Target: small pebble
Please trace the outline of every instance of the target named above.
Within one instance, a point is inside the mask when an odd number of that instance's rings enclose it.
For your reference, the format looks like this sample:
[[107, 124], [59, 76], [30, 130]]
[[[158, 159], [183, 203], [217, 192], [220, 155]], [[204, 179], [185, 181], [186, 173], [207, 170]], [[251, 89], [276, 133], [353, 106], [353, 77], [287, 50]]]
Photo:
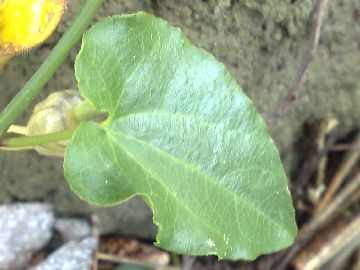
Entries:
[[55, 224], [54, 226], [56, 230], [58, 230], [61, 235], [64, 242], [74, 241], [78, 241], [83, 239], [91, 234], [91, 228], [89, 224], [86, 220], [74, 218], [58, 218], [60, 219], [56, 219]]
[[93, 262], [92, 254], [96, 251], [97, 247], [97, 241], [94, 237], [89, 237], [79, 242], [71, 241], [67, 243], [53, 253], [43, 262], [37, 266], [27, 270], [90, 270]]

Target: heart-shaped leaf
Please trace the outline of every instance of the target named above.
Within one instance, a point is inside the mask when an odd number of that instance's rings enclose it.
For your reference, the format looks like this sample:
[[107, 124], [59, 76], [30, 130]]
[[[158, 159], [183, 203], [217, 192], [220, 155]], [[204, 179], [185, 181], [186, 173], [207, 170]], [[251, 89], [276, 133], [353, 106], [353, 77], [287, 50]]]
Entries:
[[66, 176], [72, 189], [83, 199], [96, 205], [114, 205], [136, 195], [142, 196], [153, 210], [154, 220], [159, 229], [156, 245], [180, 253], [196, 255], [217, 254], [220, 258], [233, 259], [253, 259], [262, 254], [272, 252], [288, 246], [292, 243], [297, 230], [294, 218], [294, 212], [285, 176], [278, 153], [264, 123], [249, 100], [223, 65], [207, 52], [194, 46], [184, 37], [179, 29], [172, 27], [166, 22], [145, 13], [108, 18], [92, 27], [84, 36], [81, 50], [76, 60], [76, 75], [81, 94], [98, 109], [109, 111], [109, 119], [103, 124], [88, 122], [80, 124], [66, 151], [64, 167]]

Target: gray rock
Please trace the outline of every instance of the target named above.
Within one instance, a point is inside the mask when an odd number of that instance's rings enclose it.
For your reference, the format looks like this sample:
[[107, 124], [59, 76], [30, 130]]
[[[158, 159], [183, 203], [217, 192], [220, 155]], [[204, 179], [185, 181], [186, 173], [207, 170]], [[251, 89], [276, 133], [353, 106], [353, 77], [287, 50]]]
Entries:
[[74, 241], [78, 241], [83, 239], [91, 234], [91, 229], [89, 224], [86, 220], [74, 218], [58, 218], [60, 219], [56, 219], [54, 226], [56, 230], [58, 230], [60, 233], [64, 242], [68, 242], [72, 240]]
[[54, 217], [52, 212], [52, 208], [49, 204], [33, 203], [19, 203], [17, 204], [0, 206], [0, 269], [19, 269], [23, 267], [32, 256], [33, 252], [43, 247], [47, 243], [51, 236], [51, 232], [54, 221]]
[[27, 270], [89, 270], [92, 264], [92, 253], [96, 250], [97, 246], [97, 240], [92, 237], [88, 237], [81, 241], [82, 242], [71, 241], [66, 244], [49, 256], [44, 262], [37, 266]]

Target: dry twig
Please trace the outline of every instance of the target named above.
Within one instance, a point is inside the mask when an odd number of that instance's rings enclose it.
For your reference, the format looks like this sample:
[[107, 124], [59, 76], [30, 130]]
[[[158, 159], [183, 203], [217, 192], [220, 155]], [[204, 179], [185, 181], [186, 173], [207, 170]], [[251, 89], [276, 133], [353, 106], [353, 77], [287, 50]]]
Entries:
[[302, 88], [306, 80], [309, 67], [315, 56], [318, 46], [322, 23], [325, 12], [326, 7], [328, 3], [328, 0], [318, 0], [314, 8], [312, 15], [312, 26], [311, 30], [310, 37], [307, 49], [303, 58], [304, 60], [295, 82], [287, 96], [284, 99], [280, 100], [274, 110], [267, 119], [267, 123], [270, 125], [288, 110], [290, 106], [294, 103], [299, 95]]
[[[326, 144], [326, 140], [327, 136], [333, 132], [338, 126], [339, 123], [337, 119], [331, 118], [327, 118], [329, 119], [324, 119], [320, 124], [320, 128], [317, 140], [316, 141], [317, 148], [318, 152], [322, 151], [324, 148]], [[317, 171], [316, 182], [317, 187], [322, 186], [324, 182], [325, 176], [325, 172], [327, 164], [328, 158], [327, 156], [323, 156], [319, 161], [318, 167]]]
[[308, 160], [303, 164], [299, 171], [300, 171], [294, 182], [295, 183], [296, 183], [297, 190], [294, 191], [302, 190], [305, 185], [309, 182], [311, 176], [315, 173], [318, 168], [318, 163], [319, 165], [320, 160], [327, 156], [331, 148], [334, 144], [335, 142], [338, 138], [338, 129], [334, 129], [336, 130], [328, 135], [329, 137], [320, 151], [314, 155]]
[[359, 198], [352, 195], [360, 194], [358, 191], [360, 187], [360, 173], [358, 173], [349, 183], [333, 200], [325, 209], [311, 220], [299, 231], [298, 236], [295, 242], [288, 252], [284, 259], [282, 259], [280, 265], [275, 269], [280, 270], [284, 270], [292, 260], [295, 256], [312, 238], [319, 229], [323, 227], [331, 221], [339, 212], [341, 210], [345, 208], [349, 205], [355, 200], [358, 200]]
[[358, 214], [356, 218], [351, 222], [334, 237], [333, 237], [329, 243], [321, 248], [314, 256], [310, 258], [307, 262], [301, 269], [305, 270], [309, 270], [320, 269], [322, 265], [333, 259], [343, 251], [346, 250], [348, 251], [347, 254], [354, 251], [360, 243], [360, 214]]
[[110, 254], [102, 253], [98, 252], [97, 255], [97, 259], [99, 260], [108, 261], [116, 263], [127, 264], [132, 264], [141, 266], [148, 267], [159, 270], [179, 270], [181, 269], [177, 267], [167, 266], [161, 266], [144, 261], [117, 256]]
[[[96, 215], [92, 215], [91, 218], [92, 231], [91, 232], [92, 236], [96, 239], [97, 243], [97, 251], [100, 243], [99, 223], [99, 219]], [[93, 263], [92, 270], [98, 270], [98, 259], [97, 261], [96, 251], [93, 255]]]
[[326, 191], [326, 192], [321, 200], [317, 206], [315, 211], [315, 215], [319, 214], [331, 200], [338, 189], [350, 172], [359, 159], [360, 157], [360, 151], [357, 151], [357, 147], [360, 147], [360, 132], [357, 136], [353, 145], [354, 147], [345, 157], [339, 169], [330, 182], [330, 184]]
[[331, 153], [332, 152], [347, 151], [353, 150], [360, 151], [360, 144], [359, 146], [355, 146], [352, 144], [336, 144], [334, 145], [330, 148]]

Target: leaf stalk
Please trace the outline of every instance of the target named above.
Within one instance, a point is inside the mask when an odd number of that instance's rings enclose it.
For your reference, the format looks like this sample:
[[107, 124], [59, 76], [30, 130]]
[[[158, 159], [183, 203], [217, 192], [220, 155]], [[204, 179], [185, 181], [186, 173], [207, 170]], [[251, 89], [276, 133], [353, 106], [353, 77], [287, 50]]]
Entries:
[[1, 141], [0, 142], [0, 147], [13, 148], [31, 147], [59, 141], [71, 139], [72, 136], [74, 132], [74, 130], [67, 130], [63, 131], [51, 133], [39, 135], [29, 136], [20, 136], [16, 137], [6, 138]]

